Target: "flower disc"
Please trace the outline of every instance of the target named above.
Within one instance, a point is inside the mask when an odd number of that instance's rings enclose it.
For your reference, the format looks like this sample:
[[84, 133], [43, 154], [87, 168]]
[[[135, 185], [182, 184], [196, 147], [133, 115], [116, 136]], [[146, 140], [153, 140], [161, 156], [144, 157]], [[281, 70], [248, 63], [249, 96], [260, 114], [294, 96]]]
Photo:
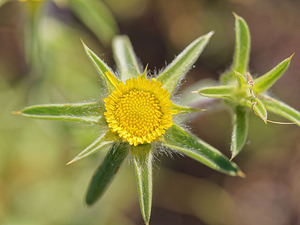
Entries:
[[115, 90], [111, 94], [111, 95], [104, 99], [106, 111], [104, 114], [108, 123], [109, 128], [114, 132], [116, 132], [124, 141], [128, 141], [130, 145], [135, 145], [146, 143], [150, 143], [166, 132], [164, 131], [173, 125], [172, 119], [172, 115], [176, 114], [176, 110], [171, 110], [172, 102], [170, 100], [170, 96], [167, 90], [162, 89], [162, 83], [154, 79], [150, 80], [137, 76], [137, 79], [127, 80], [125, 83], [121, 82], [117, 85]]

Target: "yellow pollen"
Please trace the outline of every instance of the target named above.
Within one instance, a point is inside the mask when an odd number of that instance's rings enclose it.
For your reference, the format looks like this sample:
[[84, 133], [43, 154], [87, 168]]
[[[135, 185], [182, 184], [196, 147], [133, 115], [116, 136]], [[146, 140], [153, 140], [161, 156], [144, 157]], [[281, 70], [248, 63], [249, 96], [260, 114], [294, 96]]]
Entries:
[[143, 78], [140, 75], [131, 80], [127, 80], [125, 83], [121, 82], [117, 84], [116, 88], [108, 97], [104, 99], [106, 111], [104, 114], [106, 118], [109, 127], [112, 131], [117, 133], [124, 141], [128, 141], [130, 145], [134, 145], [135, 146], [139, 144], [150, 143], [165, 133], [165, 130], [173, 125], [172, 115], [177, 113], [176, 109], [171, 111], [172, 101], [170, 101], [170, 96], [167, 90], [162, 89], [162, 84], [158, 81], [154, 79], [151, 80]]

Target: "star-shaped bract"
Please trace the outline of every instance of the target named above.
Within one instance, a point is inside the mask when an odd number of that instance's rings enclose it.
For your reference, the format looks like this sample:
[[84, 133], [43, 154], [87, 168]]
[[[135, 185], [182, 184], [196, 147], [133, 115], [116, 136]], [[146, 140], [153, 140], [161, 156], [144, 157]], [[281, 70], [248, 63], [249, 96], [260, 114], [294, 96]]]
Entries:
[[84, 44], [85, 51], [95, 66], [106, 89], [101, 91], [103, 100], [87, 103], [40, 105], [28, 107], [16, 113], [28, 117], [44, 119], [62, 120], [87, 123], [100, 127], [103, 132], [102, 135], [67, 164], [75, 162], [97, 151], [110, 150], [99, 168], [95, 173], [90, 184], [86, 198], [86, 203], [90, 205], [100, 198], [117, 172], [121, 164], [130, 152], [131, 153], [136, 175], [141, 210], [145, 223], [149, 225], [152, 197], [152, 164], [153, 154], [158, 146], [164, 146], [184, 154], [218, 171], [234, 176], [244, 176], [237, 166], [216, 149], [176, 124], [176, 117], [183, 113], [190, 113], [200, 110], [174, 104], [170, 98], [183, 77], [188, 72], [203, 50], [213, 33], [211, 32], [196, 39], [189, 45], [155, 78], [148, 77], [146, 68], [142, 73], [128, 36], [116, 36], [113, 41], [114, 57], [121, 75], [118, 76], [90, 49]]
[[268, 111], [281, 116], [300, 126], [300, 113], [296, 110], [284, 103], [271, 97], [267, 92], [270, 87], [282, 76], [287, 69], [289, 65], [293, 55], [281, 62], [271, 70], [265, 74], [255, 79], [254, 80], [248, 70], [250, 47], [250, 35], [248, 26], [244, 19], [235, 14], [235, 29], [236, 43], [232, 66], [230, 70], [221, 75], [221, 79], [222, 85], [210, 87], [205, 87], [196, 92], [204, 96], [223, 99], [231, 107], [233, 114], [233, 123], [234, 125], [232, 134], [231, 147], [232, 159], [240, 152], [246, 141], [248, 126], [248, 117], [249, 107], [253, 112], [265, 122], [274, 122], [267, 119]]

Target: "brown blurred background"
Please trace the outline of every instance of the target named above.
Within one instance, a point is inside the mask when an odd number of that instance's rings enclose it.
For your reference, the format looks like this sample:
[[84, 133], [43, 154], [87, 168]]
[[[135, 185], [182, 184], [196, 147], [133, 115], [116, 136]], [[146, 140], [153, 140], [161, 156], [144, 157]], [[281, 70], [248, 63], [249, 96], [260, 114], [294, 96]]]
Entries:
[[[272, 94], [300, 111], [300, 62], [300, 0], [292, 0], [109, 0], [101, 1], [116, 19], [117, 25], [114, 30], [97, 29], [97, 20], [88, 21], [89, 13], [82, 15], [65, 0], [47, 1], [1, 1], [0, 10], [0, 144], [0, 225], [39, 225], [43, 224], [102, 225], [135, 225], [143, 224], [139, 209], [133, 169], [129, 161], [123, 165], [120, 172], [103, 198], [91, 208], [86, 207], [82, 201], [91, 176], [105, 154], [100, 152], [71, 166], [64, 166], [68, 161], [96, 138], [99, 132], [96, 127], [62, 122], [32, 120], [13, 116], [10, 112], [32, 104], [92, 101], [100, 98], [97, 74], [85, 54], [79, 39], [82, 39], [115, 70], [110, 43], [110, 31], [128, 35], [141, 62], [148, 64], [152, 73], [156, 73], [168, 63], [187, 45], [194, 39], [212, 30], [215, 34], [194, 67], [187, 75], [182, 89], [201, 79], [218, 79], [220, 74], [231, 65], [234, 46], [234, 12], [243, 17], [249, 25], [252, 40], [251, 45], [250, 72], [255, 76], [261, 75], [295, 52], [292, 62], [287, 72], [272, 88]], [[245, 179], [227, 176], [216, 172], [191, 159], [174, 154], [159, 154], [155, 160], [153, 204], [151, 225], [295, 225], [300, 224], [300, 134], [297, 125], [285, 125], [265, 124], [254, 115], [250, 119], [249, 137], [244, 149], [235, 160], [247, 175]], [[230, 113], [226, 110], [218, 108], [198, 115], [189, 121], [189, 125], [194, 133], [220, 150], [229, 157], [231, 122]], [[273, 119], [281, 121], [283, 119], [270, 115]]]

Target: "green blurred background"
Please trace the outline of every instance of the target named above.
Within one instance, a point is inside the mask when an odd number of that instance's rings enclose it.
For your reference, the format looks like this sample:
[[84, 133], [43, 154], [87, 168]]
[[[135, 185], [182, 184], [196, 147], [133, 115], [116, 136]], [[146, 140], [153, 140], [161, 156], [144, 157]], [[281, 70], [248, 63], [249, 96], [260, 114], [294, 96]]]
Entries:
[[[299, 110], [300, 106], [300, 62], [300, 1], [296, 0], [106, 0], [2, 1], [0, 3], [0, 145], [0, 225], [7, 225], [139, 225], [143, 224], [139, 208], [134, 174], [130, 160], [124, 163], [118, 175], [102, 199], [89, 209], [83, 201], [87, 186], [93, 173], [105, 155], [101, 152], [69, 166], [64, 165], [96, 138], [100, 131], [97, 127], [63, 122], [33, 120], [12, 115], [11, 112], [32, 104], [94, 101], [101, 98], [99, 94], [100, 82], [97, 74], [84, 52], [79, 39], [83, 41], [115, 70], [110, 43], [112, 36], [119, 33], [128, 35], [140, 60], [155, 73], [167, 64], [193, 39], [212, 30], [216, 33], [183, 84], [183, 89], [201, 79], [218, 79], [219, 75], [230, 66], [234, 47], [234, 19], [232, 11], [245, 18], [250, 28], [252, 38], [251, 71], [254, 76], [264, 73], [296, 51], [289, 69], [272, 89], [274, 95]], [[245, 179], [230, 177], [216, 172], [188, 158], [170, 153], [159, 153], [154, 163], [154, 194], [151, 225], [203, 225], [300, 225], [300, 129], [294, 125], [265, 124], [253, 115], [251, 119], [248, 142], [241, 153], [235, 160], [247, 175]], [[190, 129], [200, 137], [213, 145], [229, 156], [231, 124], [229, 111], [219, 108], [199, 114], [189, 121]], [[277, 120], [282, 118], [272, 117]]]

